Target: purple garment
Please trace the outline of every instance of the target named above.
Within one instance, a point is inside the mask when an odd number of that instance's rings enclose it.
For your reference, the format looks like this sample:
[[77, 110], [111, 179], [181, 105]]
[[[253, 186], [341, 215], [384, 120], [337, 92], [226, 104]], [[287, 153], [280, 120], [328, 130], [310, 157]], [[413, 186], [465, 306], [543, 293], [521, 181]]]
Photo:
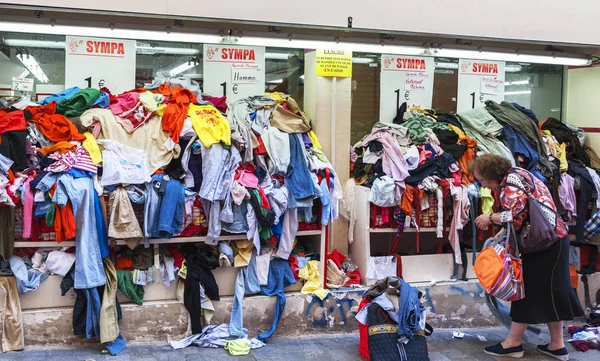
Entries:
[[309, 149], [313, 147], [313, 144], [309, 137], [307, 133], [302, 133], [302, 137], [305, 147], [305, 148]]
[[567, 217], [566, 221], [570, 222], [576, 219], [576, 209], [577, 205], [574, 190], [574, 178], [566, 172], [561, 175], [561, 183], [559, 189], [559, 198], [565, 210]]
[[366, 147], [372, 141], [378, 141], [382, 144], [384, 153], [383, 154], [382, 166], [385, 173], [389, 176], [394, 179], [396, 186], [395, 190], [396, 194], [396, 199], [400, 199], [405, 191], [405, 184], [404, 180], [409, 177], [408, 166], [405, 159], [404, 159], [402, 151], [394, 135], [388, 130], [384, 129], [380, 129], [365, 137], [361, 145], [361, 146]]

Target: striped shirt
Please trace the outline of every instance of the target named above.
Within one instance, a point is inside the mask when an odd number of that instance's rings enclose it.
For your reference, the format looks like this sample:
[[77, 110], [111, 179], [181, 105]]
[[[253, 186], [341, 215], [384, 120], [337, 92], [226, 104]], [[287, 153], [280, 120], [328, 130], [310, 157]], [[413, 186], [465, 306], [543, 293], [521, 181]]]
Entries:
[[94, 164], [87, 150], [84, 147], [80, 146], [74, 150], [76, 151], [70, 151], [52, 158], [56, 160], [53, 164], [46, 168], [45, 167], [45, 171], [49, 171], [57, 173], [60, 172], [65, 172], [73, 168], [79, 169], [85, 171], [89, 171], [93, 173], [97, 173], [97, 165]]

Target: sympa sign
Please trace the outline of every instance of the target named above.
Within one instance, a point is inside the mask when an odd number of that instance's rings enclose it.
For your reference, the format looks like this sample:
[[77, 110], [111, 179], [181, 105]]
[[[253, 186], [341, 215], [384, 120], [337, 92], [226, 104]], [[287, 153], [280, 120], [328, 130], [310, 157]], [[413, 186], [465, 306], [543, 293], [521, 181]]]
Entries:
[[136, 57], [136, 42], [131, 40], [112, 39], [66, 36], [66, 60], [65, 83], [66, 88], [77, 86], [81, 88], [100, 88], [105, 87], [115, 94], [124, 92], [135, 87]]
[[264, 93], [265, 89], [265, 47], [248, 47], [229, 45], [204, 45], [203, 68], [204, 79], [203, 86], [203, 92], [213, 96], [227, 96], [227, 101], [235, 101], [250, 96]]
[[384, 55], [381, 58], [380, 107], [380, 121], [391, 123], [402, 103], [406, 102], [408, 107], [412, 107], [431, 108], [432, 104], [433, 90], [433, 82], [435, 66], [433, 57], [418, 57], [391, 55]]
[[499, 103], [504, 100], [505, 62], [482, 61], [465, 59], [459, 59], [459, 65], [458, 88], [458, 97], [457, 112], [468, 110], [476, 107], [483, 106], [486, 100], [492, 100]]

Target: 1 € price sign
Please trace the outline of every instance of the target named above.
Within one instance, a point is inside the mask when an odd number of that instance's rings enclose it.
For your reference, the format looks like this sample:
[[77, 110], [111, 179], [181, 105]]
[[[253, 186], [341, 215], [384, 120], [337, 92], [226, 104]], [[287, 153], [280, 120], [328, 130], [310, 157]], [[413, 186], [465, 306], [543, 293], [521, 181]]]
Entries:
[[457, 113], [485, 105], [484, 101], [491, 100], [498, 102], [504, 101], [505, 62], [499, 62], [478, 60], [460, 59], [459, 64]]
[[214, 45], [204, 44], [203, 69], [203, 92], [212, 96], [226, 96], [228, 101], [235, 101], [250, 96], [263, 94], [265, 90], [265, 47], [249, 47], [230, 45]]
[[416, 57], [392, 55], [387, 55], [383, 54], [381, 58], [380, 107], [380, 122], [391, 123], [396, 115], [399, 107], [402, 103], [406, 102], [408, 107], [412, 107], [431, 108], [433, 95], [433, 85], [435, 65], [434, 59], [430, 57]]
[[66, 36], [66, 57], [65, 88], [76, 86], [83, 88], [98, 88], [106, 87], [115, 95], [135, 88], [136, 58], [136, 42], [132, 40], [97, 38]]

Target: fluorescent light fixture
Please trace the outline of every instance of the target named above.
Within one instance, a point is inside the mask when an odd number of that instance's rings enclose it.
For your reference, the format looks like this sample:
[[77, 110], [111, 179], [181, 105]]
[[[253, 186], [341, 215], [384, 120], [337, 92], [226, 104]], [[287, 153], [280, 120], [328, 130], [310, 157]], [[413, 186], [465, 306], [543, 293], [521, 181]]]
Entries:
[[182, 48], [160, 47], [155, 47], [143, 45], [136, 45], [136, 53], [141, 54], [157, 54], [180, 55], [197, 55], [201, 53], [201, 49], [187, 48]]
[[433, 56], [456, 58], [503, 61], [578, 66], [584, 66], [590, 64], [590, 59], [576, 54], [572, 56], [547, 55], [546, 53], [534, 54], [527, 54], [493, 51], [482, 51], [467, 49], [431, 49], [416, 45], [412, 46], [375, 43], [344, 42], [262, 37], [224, 37], [216, 35], [144, 30], [101, 27], [86, 27], [67, 25], [36, 24], [13, 22], [0, 22], [0, 31], [10, 32], [43, 34], [66, 35], [110, 38], [175, 42], [202, 44], [234, 44], [244, 46], [262, 46], [301, 49], [325, 49], [351, 51], [355, 53], [364, 53], [410, 55]]
[[199, 63], [194, 61], [188, 61], [172, 69], [168, 72], [170, 76], [175, 76], [184, 72], [185, 71], [190, 69], [198, 65], [199, 65]]
[[578, 66], [587, 65], [590, 63], [589, 59], [581, 57], [566, 57], [546, 55], [539, 55], [515, 53], [511, 53], [492, 51], [483, 51], [460, 49], [434, 49], [434, 56], [480, 60], [503, 61], [548, 64]]
[[266, 83], [273, 84], [281, 84], [283, 81], [283, 79], [274, 79], [276, 80], [272, 80], [266, 81]]
[[375, 59], [371, 58], [361, 58], [353, 57], [352, 59], [352, 63], [361, 64], [369, 64], [375, 62]]
[[505, 68], [505, 72], [514, 73], [519, 72], [522, 70], [522, 66], [517, 64], [518, 65], [506, 65]]
[[28, 54], [19, 54], [16, 56], [27, 69], [28, 71], [32, 73], [37, 80], [41, 83], [48, 83], [49, 79], [48, 78], [38, 63], [32, 55]]
[[525, 90], [523, 91], [517, 91], [505, 92], [504, 95], [520, 95], [531, 94], [531, 90]]
[[292, 54], [286, 53], [265, 53], [265, 57], [266, 59], [279, 60], [288, 60], [291, 55]]
[[530, 83], [529, 79], [525, 80], [523, 80], [508, 82], [505, 83], [505, 86], [516, 85], [526, 85]]
[[446, 69], [458, 69], [458, 63], [439, 62], [436, 62], [435, 64], [435, 68]]
[[4, 39], [4, 44], [8, 46], [15, 47], [21, 47], [40, 48], [65, 49], [65, 41], [52, 41], [40, 40], [18, 39]]

